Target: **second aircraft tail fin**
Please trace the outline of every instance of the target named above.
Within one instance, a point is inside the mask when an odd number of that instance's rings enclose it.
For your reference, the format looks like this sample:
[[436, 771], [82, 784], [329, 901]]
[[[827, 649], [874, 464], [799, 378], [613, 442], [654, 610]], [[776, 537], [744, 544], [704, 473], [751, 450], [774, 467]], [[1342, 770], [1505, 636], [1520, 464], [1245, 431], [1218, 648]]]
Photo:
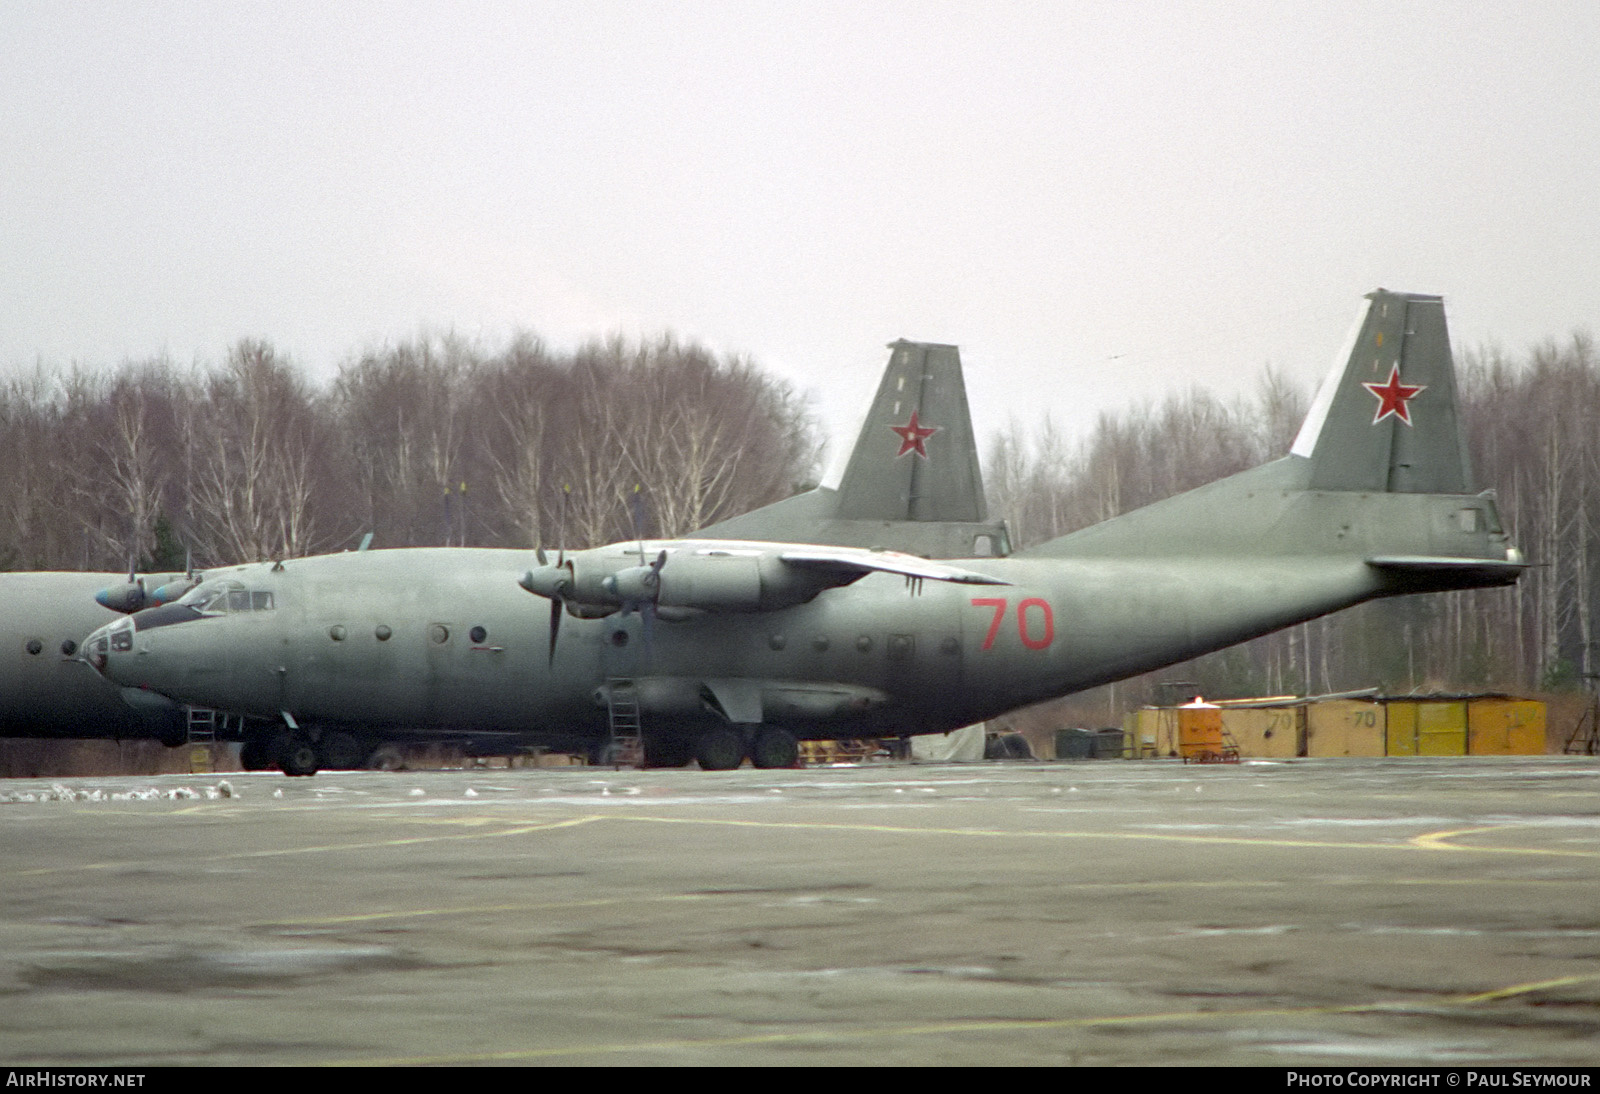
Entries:
[[957, 346], [900, 340], [890, 344], [890, 360], [837, 488], [821, 487], [699, 530], [702, 537], [772, 540], [890, 549], [933, 558], [992, 556], [1010, 553], [1004, 522], [989, 522], [977, 450]]

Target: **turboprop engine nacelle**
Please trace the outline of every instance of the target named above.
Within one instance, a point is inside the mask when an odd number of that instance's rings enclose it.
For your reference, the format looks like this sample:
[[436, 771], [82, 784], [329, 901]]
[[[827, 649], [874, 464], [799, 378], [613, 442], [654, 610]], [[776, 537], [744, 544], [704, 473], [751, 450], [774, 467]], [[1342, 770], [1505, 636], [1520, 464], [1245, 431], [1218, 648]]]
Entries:
[[139, 579], [103, 589], [95, 595], [96, 602], [110, 610], [124, 614], [133, 614], [147, 606], [148, 598], [143, 580]]
[[524, 573], [518, 583], [523, 589], [538, 596], [563, 604], [569, 613], [586, 618], [597, 618], [614, 612], [623, 605], [623, 599], [612, 590], [612, 574], [597, 571], [592, 561], [581, 562], [570, 558], [559, 565], [545, 564]]
[[771, 556], [749, 555], [677, 554], [659, 565], [632, 567], [616, 572], [605, 584], [608, 591], [624, 602], [651, 601], [660, 607], [709, 612], [747, 612], [776, 610], [805, 602], [836, 582], [791, 568]]
[[565, 565], [544, 565], [526, 572], [519, 581], [519, 586], [531, 593], [549, 599], [564, 599], [572, 594], [574, 584], [571, 570]]

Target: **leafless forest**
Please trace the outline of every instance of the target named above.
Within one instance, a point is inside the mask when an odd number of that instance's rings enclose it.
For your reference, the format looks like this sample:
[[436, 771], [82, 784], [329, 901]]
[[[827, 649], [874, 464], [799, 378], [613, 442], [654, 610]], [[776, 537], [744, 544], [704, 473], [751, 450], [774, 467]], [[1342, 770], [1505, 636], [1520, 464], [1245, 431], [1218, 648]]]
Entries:
[[[0, 569], [182, 568], [187, 549], [201, 566], [343, 549], [373, 531], [376, 545], [585, 546], [630, 537], [639, 511], [649, 534], [675, 535], [790, 494], [815, 480], [820, 448], [818, 429], [797, 393], [749, 363], [666, 337], [641, 344], [614, 339], [559, 353], [524, 335], [494, 353], [449, 337], [427, 336], [350, 358], [328, 385], [316, 386], [268, 342], [242, 341], [219, 363], [182, 368], [163, 360], [129, 363], [112, 370], [38, 370], [4, 384], [0, 403]], [[1190, 681], [1212, 695], [1331, 691], [1377, 684], [1395, 690], [1492, 686], [1516, 689], [1576, 687], [1596, 668], [1592, 616], [1600, 507], [1600, 363], [1590, 336], [1578, 334], [1514, 357], [1495, 350], [1463, 354], [1462, 387], [1474, 468], [1481, 483], [1495, 486], [1507, 529], [1537, 566], [1517, 588], [1373, 604], [1119, 686], [1110, 708], [1157, 696], [1158, 681]], [[1069, 438], [1049, 422], [1010, 427], [990, 444], [986, 471], [992, 510], [1010, 521], [1017, 546], [1041, 542], [1286, 452], [1310, 395], [1268, 370], [1254, 398], [1228, 402], [1198, 391], [1101, 417], [1088, 437]]]
[[4, 387], [0, 406], [0, 569], [70, 569], [181, 568], [188, 549], [199, 566], [298, 556], [350, 547], [371, 531], [376, 545], [582, 546], [629, 538], [638, 512], [648, 534], [675, 535], [789, 495], [815, 474], [818, 432], [795, 392], [739, 358], [722, 358], [669, 337], [638, 345], [615, 339], [559, 355], [526, 336], [493, 354], [452, 338], [426, 337], [355, 357], [322, 389], [309, 384], [296, 366], [264, 341], [240, 342], [219, 365], [183, 370], [163, 360], [130, 363], [113, 371], [37, 371]]

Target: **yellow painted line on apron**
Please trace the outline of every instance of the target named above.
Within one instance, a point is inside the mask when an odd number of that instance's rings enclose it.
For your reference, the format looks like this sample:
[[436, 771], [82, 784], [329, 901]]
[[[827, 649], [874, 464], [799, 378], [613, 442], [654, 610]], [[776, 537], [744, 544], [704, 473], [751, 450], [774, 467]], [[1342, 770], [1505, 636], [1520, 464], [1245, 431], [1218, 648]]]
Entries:
[[1378, 851], [1437, 851], [1594, 858], [1600, 858], [1600, 851], [1463, 846], [1439, 842], [1449, 837], [1496, 828], [1466, 829], [1420, 835], [1401, 842], [1390, 843], [1269, 838], [1265, 837], [1185, 835], [1166, 833], [1044, 831], [965, 828], [932, 828], [828, 822], [780, 822], [711, 818], [670, 817], [618, 813], [607, 815], [602, 819], [641, 823], [704, 825], [766, 829], [835, 831], [1015, 839], [1152, 841], [1210, 845]]
[[1491, 826], [1457, 829], [1424, 834], [1412, 838], [1411, 844], [1422, 849], [1455, 852], [1476, 852], [1481, 853], [1591, 858], [1600, 857], [1600, 851], [1591, 851], [1572, 849], [1547, 849], [1533, 848], [1487, 847], [1475, 845], [1461, 845], [1450, 842], [1454, 838], [1488, 832], [1512, 830], [1515, 826], [1497, 825]]
[[1441, 999], [1376, 1002], [1330, 1006], [1169, 1012], [1056, 1019], [982, 1019], [861, 1029], [804, 1031], [723, 1038], [661, 1040], [632, 1043], [609, 1043], [489, 1052], [327, 1061], [334, 1066], [405, 1066], [507, 1062], [598, 1055], [715, 1049], [811, 1042], [834, 1042], [957, 1034], [975, 1034], [1062, 1029], [1211, 1022], [1248, 1019], [1306, 1017], [1414, 1010], [1423, 1005], [1465, 1008], [1577, 984], [1600, 981], [1600, 974], [1521, 983], [1478, 993], [1447, 996]]
[[[185, 856], [185, 862], [219, 862], [354, 850], [365, 850], [522, 835], [584, 825], [603, 818], [599, 816], [583, 816], [557, 821], [517, 824], [507, 823], [506, 827], [496, 830], [428, 836], [411, 836], [382, 840], [267, 849], [198, 856]], [[143, 862], [122, 860], [111, 862], [89, 863], [15, 871], [9, 876], [21, 878], [79, 871], [111, 870], [162, 864], [169, 860], [147, 860]]]
[[462, 915], [498, 914], [519, 912], [593, 908], [617, 905], [631, 906], [658, 903], [689, 902], [745, 895], [735, 891], [711, 893], [685, 893], [658, 895], [632, 895], [620, 897], [488, 905], [398, 910], [319, 917], [271, 919], [248, 925], [252, 927], [283, 927], [328, 926], [410, 918]]

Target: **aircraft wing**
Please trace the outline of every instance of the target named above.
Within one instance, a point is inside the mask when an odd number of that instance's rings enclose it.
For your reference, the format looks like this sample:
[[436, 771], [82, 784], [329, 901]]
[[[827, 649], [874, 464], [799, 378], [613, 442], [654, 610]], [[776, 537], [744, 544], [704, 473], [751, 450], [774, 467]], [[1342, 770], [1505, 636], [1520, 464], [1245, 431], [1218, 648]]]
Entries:
[[783, 549], [777, 557], [788, 566], [821, 574], [835, 574], [847, 577], [879, 572], [900, 574], [909, 577], [965, 584], [1011, 584], [1007, 581], [975, 571], [902, 553], [829, 548], [820, 546]]

